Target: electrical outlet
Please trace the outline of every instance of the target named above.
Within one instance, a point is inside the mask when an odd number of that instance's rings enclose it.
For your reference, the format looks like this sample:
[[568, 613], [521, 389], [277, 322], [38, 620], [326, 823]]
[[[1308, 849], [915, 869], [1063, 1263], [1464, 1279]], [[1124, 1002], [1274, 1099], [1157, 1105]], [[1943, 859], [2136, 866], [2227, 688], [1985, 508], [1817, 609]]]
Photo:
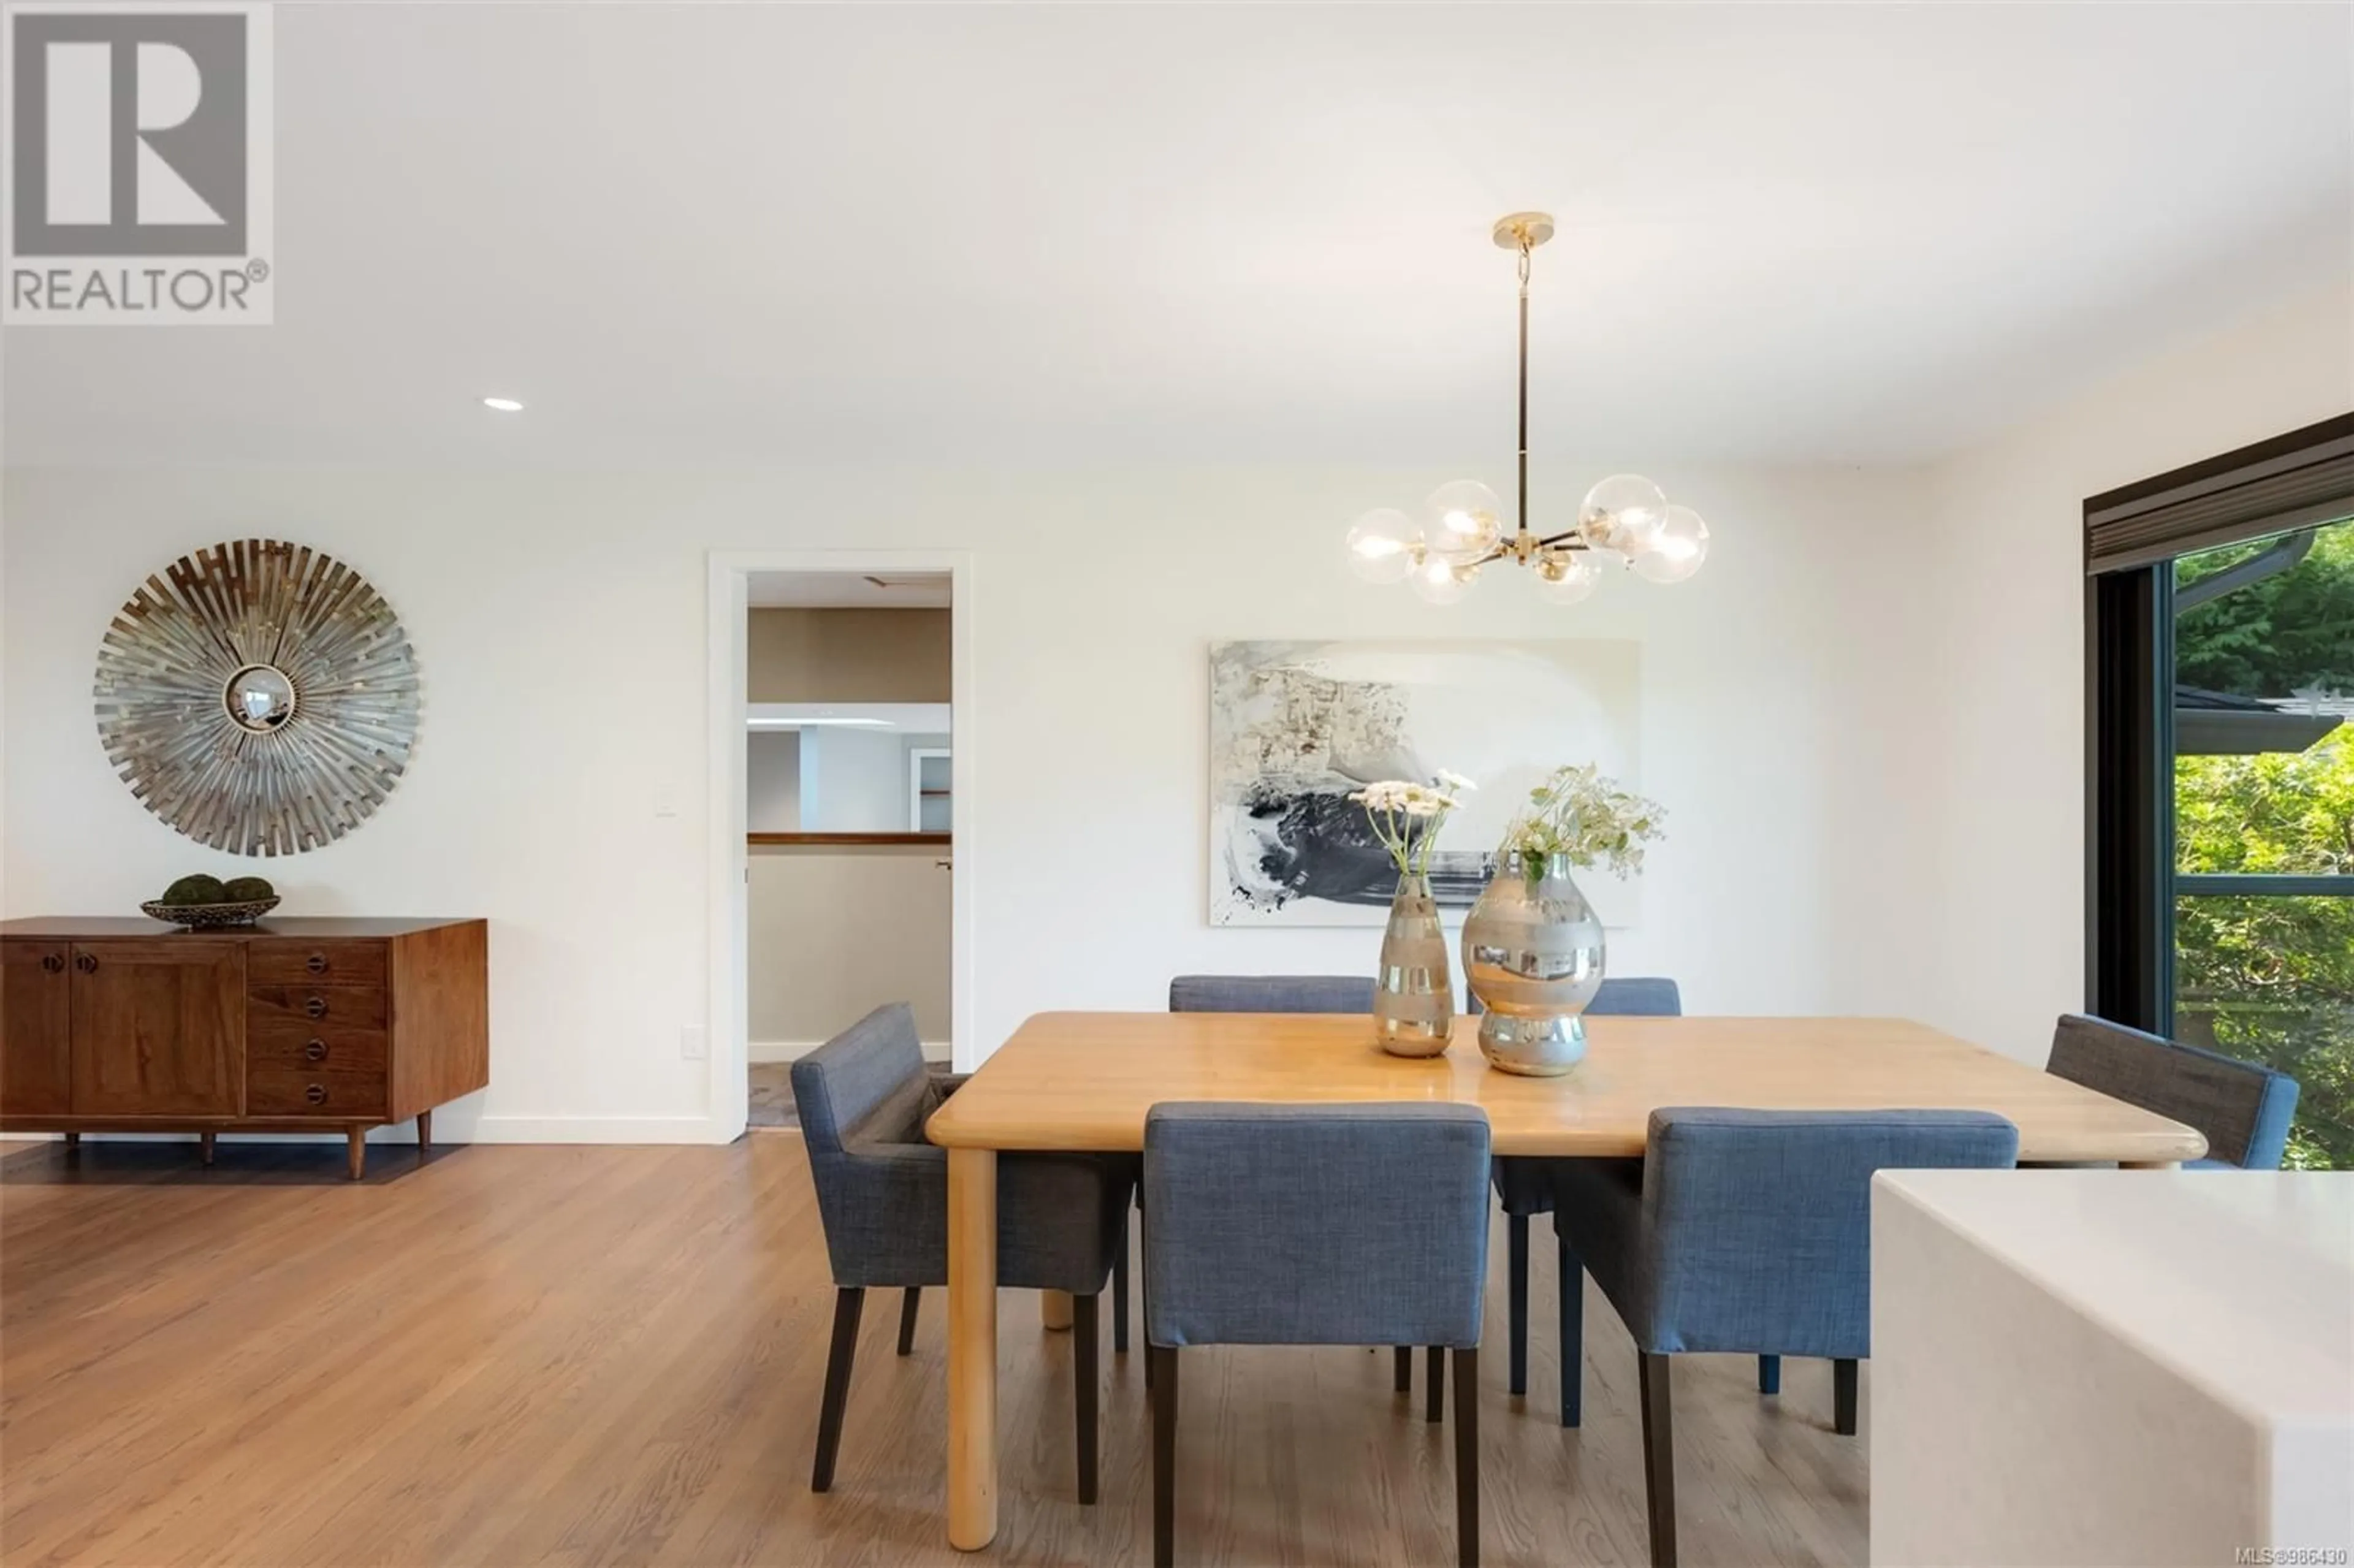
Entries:
[[702, 1060], [707, 1058], [707, 1031], [702, 1026], [689, 1025], [680, 1031], [680, 1047], [682, 1057], [688, 1060]]

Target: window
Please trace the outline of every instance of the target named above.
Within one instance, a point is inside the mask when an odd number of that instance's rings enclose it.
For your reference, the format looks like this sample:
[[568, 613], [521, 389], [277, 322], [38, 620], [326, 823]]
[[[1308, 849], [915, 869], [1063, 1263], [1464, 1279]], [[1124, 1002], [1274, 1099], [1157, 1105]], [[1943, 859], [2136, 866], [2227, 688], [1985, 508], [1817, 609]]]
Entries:
[[2286, 1162], [2295, 1167], [2354, 1170], [2354, 416], [2088, 502], [2089, 859], [2088, 979], [2092, 1012], [2289, 1072], [2302, 1086]]
[[2173, 1037], [2283, 1069], [2303, 1086], [2288, 1163], [2354, 1171], [2354, 523], [2342, 523], [2179, 557], [2173, 563], [2175, 737], [2173, 771]]

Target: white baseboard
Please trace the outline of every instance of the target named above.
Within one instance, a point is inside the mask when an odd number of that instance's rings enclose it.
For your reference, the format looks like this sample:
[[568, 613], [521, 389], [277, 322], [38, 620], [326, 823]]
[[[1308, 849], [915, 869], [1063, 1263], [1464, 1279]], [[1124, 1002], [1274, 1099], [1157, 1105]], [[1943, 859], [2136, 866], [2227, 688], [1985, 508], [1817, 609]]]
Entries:
[[469, 1142], [505, 1144], [691, 1144], [715, 1141], [711, 1118], [700, 1115], [671, 1117], [482, 1117], [474, 1123]]
[[[811, 1041], [808, 1042], [751, 1042], [748, 1044], [748, 1061], [753, 1064], [790, 1063], [811, 1052], [826, 1042]], [[946, 1062], [951, 1060], [952, 1053], [949, 1042], [925, 1042], [920, 1049], [927, 1061]]]

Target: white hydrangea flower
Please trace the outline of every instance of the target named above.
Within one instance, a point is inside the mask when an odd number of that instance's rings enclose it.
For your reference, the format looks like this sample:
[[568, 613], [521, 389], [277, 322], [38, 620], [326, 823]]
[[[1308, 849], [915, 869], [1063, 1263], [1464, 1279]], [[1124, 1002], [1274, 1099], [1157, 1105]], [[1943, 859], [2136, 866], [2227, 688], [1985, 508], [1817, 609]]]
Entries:
[[[1364, 807], [1372, 831], [1389, 853], [1401, 876], [1419, 875], [1426, 872], [1437, 835], [1449, 813], [1459, 807], [1458, 796], [1449, 789], [1406, 780], [1393, 779], [1372, 781], [1345, 798]], [[1459, 775], [1441, 769], [1437, 779], [1458, 790], [1474, 788]]]

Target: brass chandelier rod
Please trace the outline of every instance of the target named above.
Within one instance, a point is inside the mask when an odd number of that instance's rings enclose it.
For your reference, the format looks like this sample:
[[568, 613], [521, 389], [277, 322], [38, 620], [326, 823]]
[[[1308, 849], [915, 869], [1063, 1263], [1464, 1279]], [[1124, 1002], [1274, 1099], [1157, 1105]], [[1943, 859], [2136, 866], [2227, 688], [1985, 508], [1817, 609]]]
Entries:
[[1518, 236], [1517, 269], [1519, 286], [1518, 314], [1518, 492], [1515, 554], [1525, 561], [1530, 552], [1529, 465], [1529, 338], [1530, 281], [1533, 243], [1525, 228]]
[[1518, 302], [1517, 525], [1513, 535], [1471, 564], [1479, 565], [1508, 557], [1526, 565], [1547, 548], [1584, 551], [1590, 546], [1580, 530], [1575, 527], [1554, 535], [1536, 537], [1530, 524], [1529, 472], [1529, 362], [1530, 288], [1533, 249], [1553, 236], [1553, 220], [1543, 214], [1522, 213], [1499, 220], [1494, 236], [1498, 244], [1513, 248], [1517, 254]]

